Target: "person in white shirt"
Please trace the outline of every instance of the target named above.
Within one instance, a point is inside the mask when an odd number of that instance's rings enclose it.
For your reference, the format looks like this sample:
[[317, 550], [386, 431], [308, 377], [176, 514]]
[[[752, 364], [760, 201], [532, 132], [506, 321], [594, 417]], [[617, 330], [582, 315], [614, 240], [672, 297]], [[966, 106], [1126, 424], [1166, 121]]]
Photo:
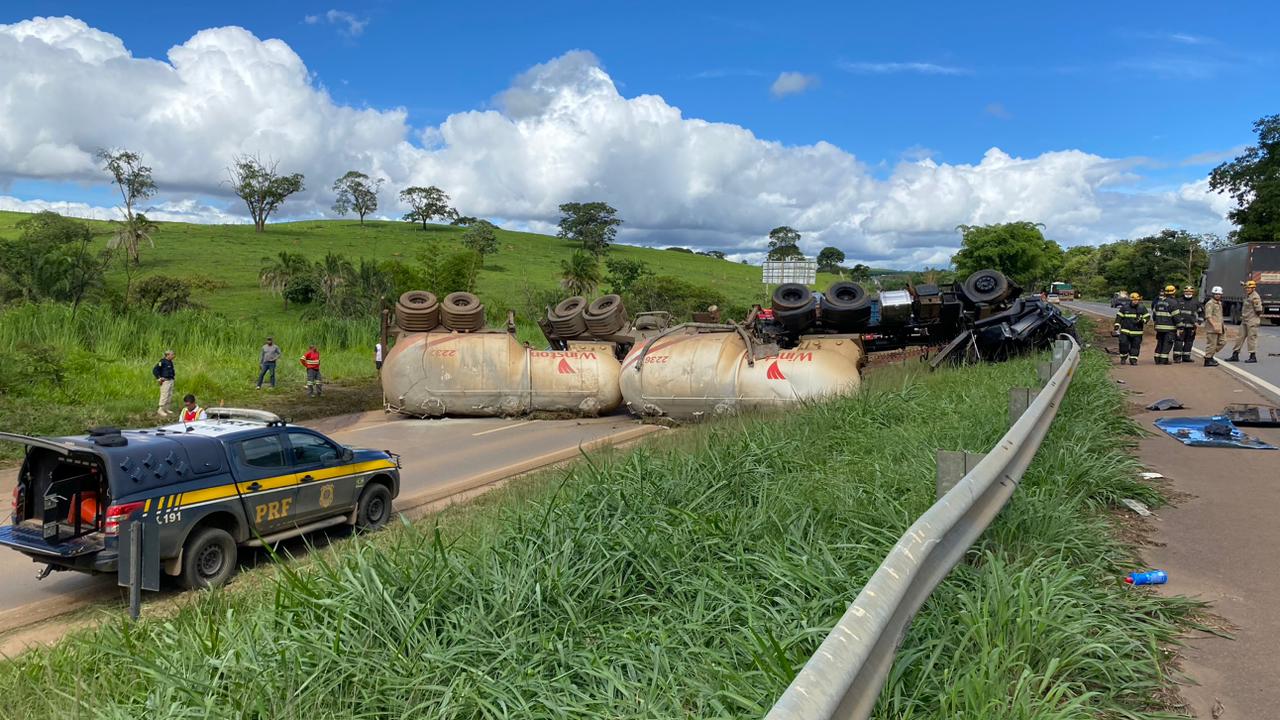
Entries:
[[380, 371], [383, 365], [384, 353], [382, 342], [375, 343], [374, 358], [376, 369]]

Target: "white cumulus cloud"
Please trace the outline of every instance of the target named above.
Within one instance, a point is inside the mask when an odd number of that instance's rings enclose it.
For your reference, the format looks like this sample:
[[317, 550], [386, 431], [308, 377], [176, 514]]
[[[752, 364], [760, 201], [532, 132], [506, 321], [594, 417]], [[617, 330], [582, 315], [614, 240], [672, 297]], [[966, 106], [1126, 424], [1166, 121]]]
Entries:
[[[1223, 200], [1198, 182], [1163, 190], [1145, 190], [1134, 163], [1070, 149], [1022, 159], [993, 148], [974, 164], [946, 164], [918, 155], [879, 177], [854, 155], [828, 142], [791, 146], [758, 137], [742, 126], [690, 118], [658, 95], [624, 96], [594, 54], [575, 50], [526, 70], [494, 98], [493, 109], [455, 113], [434, 127], [412, 127], [404, 110], [355, 108], [333, 101], [287, 44], [234, 27], [205, 29], [158, 59], [134, 58], [120, 39], [71, 18], [38, 18], [0, 28], [0, 187], [15, 179], [105, 182], [92, 154], [98, 147], [124, 147], [144, 153], [162, 190], [148, 216], [220, 222], [242, 217], [243, 210], [225, 183], [225, 168], [235, 155], [249, 153], [279, 160], [282, 171], [306, 173], [308, 189], [283, 207], [290, 218], [327, 215], [332, 180], [353, 168], [385, 179], [381, 212], [393, 218], [402, 211], [394, 194], [409, 184], [434, 184], [446, 189], [464, 214], [500, 218], [511, 226], [545, 230], [555, 223], [560, 202], [604, 200], [620, 210], [625, 243], [719, 249], [740, 257], [759, 257], [769, 228], [784, 224], [800, 229], [807, 252], [834, 244], [855, 260], [918, 265], [945, 263], [958, 242], [955, 225], [1024, 219], [1043, 222], [1049, 236], [1070, 243], [1104, 241], [1152, 226], [1184, 226], [1199, 231], [1225, 231]], [[35, 207], [30, 199], [0, 198], [0, 207]], [[85, 206], [77, 213], [110, 212]]]

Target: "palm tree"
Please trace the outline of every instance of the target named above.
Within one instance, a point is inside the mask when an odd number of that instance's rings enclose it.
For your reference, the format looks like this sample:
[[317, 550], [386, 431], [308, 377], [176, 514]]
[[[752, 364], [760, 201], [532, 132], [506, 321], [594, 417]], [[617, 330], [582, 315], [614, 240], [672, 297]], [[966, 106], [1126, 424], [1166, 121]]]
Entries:
[[125, 262], [131, 262], [136, 266], [140, 264], [139, 248], [144, 240], [154, 248], [153, 235], [158, 228], [156, 224], [148, 220], [144, 214], [137, 212], [132, 218], [114, 222], [115, 230], [113, 236], [108, 242], [107, 246], [108, 250], [124, 249], [126, 254]]
[[291, 283], [313, 271], [312, 264], [301, 254], [281, 251], [274, 260], [263, 258], [264, 265], [261, 270], [259, 276], [261, 286], [270, 290], [274, 293], [282, 296], [285, 310], [288, 308], [288, 297], [286, 290]]
[[598, 261], [594, 256], [586, 252], [580, 250], [574, 252], [573, 256], [567, 260], [561, 261], [562, 273], [561, 286], [572, 295], [589, 295], [598, 286], [602, 279]]
[[331, 303], [335, 298], [338, 288], [349, 281], [355, 273], [352, 263], [340, 254], [329, 252], [321, 262], [315, 267], [316, 279], [325, 304]]

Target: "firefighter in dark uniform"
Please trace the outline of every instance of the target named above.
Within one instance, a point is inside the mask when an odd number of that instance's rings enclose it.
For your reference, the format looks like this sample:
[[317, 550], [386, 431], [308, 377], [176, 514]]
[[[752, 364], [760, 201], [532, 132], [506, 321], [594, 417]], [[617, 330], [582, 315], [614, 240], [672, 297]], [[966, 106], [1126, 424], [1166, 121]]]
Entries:
[[1178, 330], [1173, 358], [1173, 362], [1192, 362], [1192, 352], [1197, 332], [1197, 324], [1202, 321], [1202, 305], [1195, 297], [1195, 288], [1186, 285], [1183, 289], [1182, 298], [1177, 302], [1176, 323]]
[[1175, 347], [1178, 328], [1176, 321], [1176, 316], [1178, 309], [1178, 303], [1175, 298], [1176, 286], [1168, 285], [1153, 304], [1151, 308], [1156, 332], [1155, 364], [1171, 364], [1172, 351]]
[[1141, 346], [1144, 327], [1151, 316], [1147, 309], [1141, 302], [1140, 293], [1134, 292], [1129, 295], [1129, 302], [1121, 306], [1117, 311], [1114, 326], [1119, 338], [1120, 359], [1121, 365], [1127, 361], [1129, 365], [1136, 365]]

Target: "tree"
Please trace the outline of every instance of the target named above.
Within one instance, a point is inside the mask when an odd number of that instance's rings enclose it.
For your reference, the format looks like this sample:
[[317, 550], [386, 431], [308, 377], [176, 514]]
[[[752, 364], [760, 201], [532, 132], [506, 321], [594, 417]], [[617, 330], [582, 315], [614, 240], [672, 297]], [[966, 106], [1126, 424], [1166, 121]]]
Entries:
[[1224, 162], [1213, 170], [1209, 177], [1210, 188], [1218, 192], [1229, 194], [1237, 205], [1227, 215], [1237, 228], [1231, 235], [1239, 243], [1254, 241], [1274, 242], [1280, 239], [1280, 114], [1262, 117], [1254, 123], [1253, 128], [1258, 137], [1258, 143], [1230, 162]]
[[769, 239], [768, 247], [772, 250], [782, 246], [797, 246], [802, 236], [799, 232], [788, 226], [779, 226], [771, 230], [768, 235]]
[[362, 225], [366, 215], [375, 212], [378, 206], [377, 193], [384, 181], [380, 178], [371, 181], [368, 175], [352, 170], [334, 182], [332, 188], [337, 194], [333, 208], [335, 212], [342, 216], [354, 211], [359, 217]]
[[480, 221], [478, 218], [471, 216], [456, 216], [450, 221], [450, 225], [457, 226], [467, 227]]
[[803, 252], [795, 244], [783, 244], [772, 248], [769, 252], [767, 256], [769, 260], [785, 260], [795, 258], [804, 258]]
[[300, 254], [281, 251], [274, 260], [267, 258], [263, 258], [264, 264], [259, 274], [260, 286], [270, 289], [273, 293], [281, 295], [286, 311], [290, 298], [289, 288], [295, 287], [300, 278], [310, 275], [313, 271], [312, 263], [304, 256]]
[[1183, 230], [1165, 229], [1153, 235], [1103, 246], [1098, 249], [1100, 269], [1110, 288], [1141, 292], [1146, 297], [1153, 297], [1167, 284], [1178, 286], [1198, 284], [1201, 275], [1207, 266], [1208, 257], [1202, 245], [1202, 238]]
[[574, 251], [570, 259], [561, 261], [562, 274], [561, 285], [570, 295], [588, 295], [592, 293], [602, 280], [598, 262], [595, 256], [582, 250]]
[[557, 236], [581, 244], [583, 249], [597, 257], [605, 253], [616, 237], [617, 226], [623, 223], [616, 216], [616, 209], [603, 202], [590, 202], [588, 203], [566, 203], [559, 206], [562, 216], [559, 222], [559, 231]]
[[303, 174], [281, 175], [278, 170], [278, 163], [270, 160], [265, 164], [257, 157], [245, 155], [235, 157], [231, 167], [227, 168], [228, 181], [234, 193], [244, 201], [253, 219], [256, 232], [263, 232], [268, 218], [275, 213], [288, 197], [305, 189]]
[[110, 173], [121, 194], [123, 220], [116, 222], [115, 237], [112, 242], [126, 250], [126, 262], [132, 261], [136, 266], [140, 261], [138, 248], [144, 239], [153, 246], [152, 234], [155, 226], [147, 221], [140, 213], [135, 213], [136, 204], [156, 194], [157, 188], [152, 177], [152, 169], [142, 163], [142, 155], [126, 150], [115, 150], [99, 149], [95, 155], [103, 164], [103, 169]]
[[498, 244], [496, 236], [496, 227], [486, 220], [478, 220], [469, 226], [462, 236], [462, 244], [479, 255], [481, 266], [486, 255], [496, 253], [498, 249]]
[[818, 269], [831, 272], [838, 272], [841, 264], [846, 258], [845, 253], [837, 248], [828, 246], [822, 249], [817, 256]]
[[963, 278], [978, 270], [990, 268], [1001, 272], [1022, 286], [1029, 287], [1050, 281], [1062, 263], [1062, 251], [1056, 242], [1045, 239], [1041, 231], [1042, 225], [1025, 221], [979, 226], [962, 225], [957, 228], [963, 234], [962, 247], [952, 258], [958, 276]]
[[858, 263], [848, 270], [849, 279], [855, 282], [865, 283], [871, 280], [871, 268], [864, 264]]
[[192, 288], [185, 279], [163, 275], [155, 275], [147, 278], [139, 283], [135, 292], [138, 304], [154, 314], [168, 314], [197, 306], [190, 298]]
[[439, 188], [434, 186], [423, 187], [419, 186], [414, 186], [403, 189], [398, 196], [402, 202], [410, 207], [410, 211], [404, 214], [403, 219], [410, 222], [420, 222], [423, 230], [427, 230], [427, 224], [432, 220], [437, 218], [446, 219], [455, 218], [458, 214], [451, 208], [449, 196]]
[[608, 270], [607, 280], [613, 293], [625, 294], [632, 288], [639, 279], [653, 274], [648, 265], [642, 261], [633, 259], [610, 257], [605, 263]]
[[322, 300], [326, 305], [333, 303], [338, 293], [339, 288], [350, 281], [355, 273], [352, 263], [340, 254], [328, 252], [322, 261], [316, 264], [314, 271], [315, 280]]
[[709, 251], [701, 251], [696, 254], [710, 257], [721, 260], [725, 260], [727, 255], [723, 251], [715, 250], [711, 250]]
[[93, 234], [88, 224], [44, 210], [18, 223], [19, 238], [11, 240], [0, 239], [0, 299], [20, 299], [30, 301], [48, 300], [72, 303], [73, 310], [94, 291], [103, 287], [105, 264], [92, 250]]

